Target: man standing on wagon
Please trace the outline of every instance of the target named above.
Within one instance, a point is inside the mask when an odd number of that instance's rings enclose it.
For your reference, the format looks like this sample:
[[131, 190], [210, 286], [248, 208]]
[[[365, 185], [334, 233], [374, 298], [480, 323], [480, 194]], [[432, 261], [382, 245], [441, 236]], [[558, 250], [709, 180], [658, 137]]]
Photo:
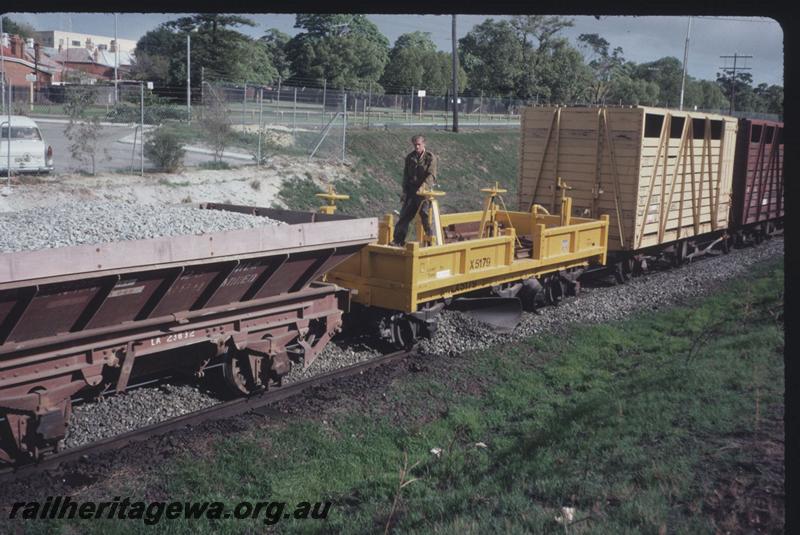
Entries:
[[415, 149], [406, 156], [404, 169], [401, 200], [402, 204], [398, 221], [394, 229], [394, 237], [391, 245], [404, 246], [409, 224], [419, 210], [423, 227], [427, 235], [432, 235], [429, 223], [429, 202], [418, 196], [417, 192], [425, 185], [432, 187], [437, 175], [437, 157], [425, 148], [425, 138], [421, 135], [415, 135], [410, 139]]

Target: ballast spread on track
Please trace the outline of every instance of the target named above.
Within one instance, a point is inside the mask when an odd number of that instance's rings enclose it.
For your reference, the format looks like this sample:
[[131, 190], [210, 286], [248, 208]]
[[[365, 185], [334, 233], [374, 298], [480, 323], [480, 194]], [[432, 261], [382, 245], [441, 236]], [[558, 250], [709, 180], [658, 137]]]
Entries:
[[201, 376], [209, 364], [222, 362], [225, 379], [236, 392], [251, 393], [279, 381], [295, 361], [308, 367], [333, 334], [340, 330], [342, 312], [349, 308], [349, 292], [332, 284], [314, 281], [377, 237], [377, 219], [207, 203], [197, 208], [235, 211], [282, 221], [289, 224], [252, 229], [0, 254], [0, 417], [0, 461], [9, 462], [38, 458], [55, 449], [67, 430], [72, 396], [79, 392], [96, 393], [110, 387], [123, 392], [133, 378], [155, 374], [165, 370]]

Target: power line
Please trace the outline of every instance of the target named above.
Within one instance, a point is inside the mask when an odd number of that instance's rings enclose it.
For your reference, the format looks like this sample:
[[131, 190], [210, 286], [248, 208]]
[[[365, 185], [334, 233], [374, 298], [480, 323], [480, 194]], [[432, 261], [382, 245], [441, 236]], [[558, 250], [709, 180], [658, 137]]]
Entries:
[[[737, 67], [737, 59], [742, 58], [752, 58], [752, 55], [740, 55], [736, 52], [733, 56], [728, 55], [720, 56], [721, 59], [726, 59], [733, 58], [733, 67], [719, 67], [727, 73], [731, 73], [731, 100], [729, 113], [732, 114], [735, 106], [736, 73]], [[751, 70], [751, 67], [738, 67], [738, 70]]]

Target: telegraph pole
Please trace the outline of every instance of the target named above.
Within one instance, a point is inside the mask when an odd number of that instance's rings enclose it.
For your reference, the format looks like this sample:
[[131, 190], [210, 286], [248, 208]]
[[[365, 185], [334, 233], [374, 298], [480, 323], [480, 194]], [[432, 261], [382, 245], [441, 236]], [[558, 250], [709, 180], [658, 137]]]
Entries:
[[453, 82], [453, 132], [458, 132], [458, 80], [457, 76], [458, 72], [458, 59], [457, 52], [456, 29], [456, 15], [452, 14], [452, 60]]
[[735, 52], [733, 56], [720, 56], [721, 59], [733, 59], [733, 67], [719, 67], [727, 73], [731, 73], [731, 98], [729, 110], [729, 114], [732, 114], [735, 107], [736, 75], [736, 70], [750, 70], [750, 67], [737, 67], [737, 59], [742, 58], [752, 58], [752, 55], [741, 55]]
[[[6, 75], [3, 47], [3, 29], [2, 16], [0, 16], [0, 106], [4, 112], [5, 108], [5, 79]], [[9, 141], [10, 139], [10, 128], [9, 130]], [[10, 155], [10, 149], [9, 152]]]
[[117, 13], [114, 13], [114, 32], [115, 54], [114, 81], [114, 99], [115, 107], [118, 103], [118, 83], [119, 45], [117, 33]]
[[191, 33], [187, 32], [187, 81], [186, 79], [187, 87], [187, 121], [191, 121], [191, 90], [190, 67], [190, 34]]
[[690, 15], [688, 22], [684, 53], [683, 68], [680, 97], [680, 105], [679, 109], [683, 111], [684, 95], [685, 83], [687, 71], [688, 55], [689, 43], [690, 37], [691, 21], [691, 17]]

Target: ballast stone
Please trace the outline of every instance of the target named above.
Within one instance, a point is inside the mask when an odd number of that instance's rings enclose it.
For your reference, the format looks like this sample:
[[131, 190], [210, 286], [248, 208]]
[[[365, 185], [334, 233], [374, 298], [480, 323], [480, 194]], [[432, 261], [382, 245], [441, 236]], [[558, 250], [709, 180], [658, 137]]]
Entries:
[[97, 201], [77, 202], [73, 201], [59, 206], [0, 213], [0, 252], [4, 253], [83, 245], [89, 245], [172, 236], [193, 235], [261, 227], [271, 225], [281, 225], [285, 223], [265, 217], [221, 210], [201, 209], [191, 205], [169, 205], [141, 204], [129, 201]]

